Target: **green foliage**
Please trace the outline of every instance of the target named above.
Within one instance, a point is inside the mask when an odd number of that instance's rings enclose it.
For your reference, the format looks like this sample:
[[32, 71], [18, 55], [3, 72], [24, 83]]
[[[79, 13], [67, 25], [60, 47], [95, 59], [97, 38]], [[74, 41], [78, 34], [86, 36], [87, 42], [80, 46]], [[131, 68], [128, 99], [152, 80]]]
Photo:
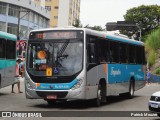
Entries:
[[158, 29], [154, 30], [148, 35], [146, 37], [145, 46], [146, 50], [148, 53], [148, 61], [150, 66], [151, 66], [155, 63], [155, 59], [157, 59], [159, 55], [160, 45], [160, 26]]
[[152, 66], [155, 62], [156, 57], [155, 56], [155, 51], [153, 50], [151, 50], [150, 49], [148, 58], [149, 66]]
[[157, 68], [153, 71], [153, 75], [154, 74], [160, 75], [160, 67], [158, 68]]
[[104, 29], [100, 26], [95, 26], [91, 28], [94, 30], [100, 31], [104, 31]]
[[81, 28], [83, 27], [80, 20], [78, 19], [76, 19], [74, 24], [73, 25], [74, 27]]
[[[152, 30], [158, 27], [156, 26], [159, 26], [160, 20], [160, 6], [156, 5], [151, 5], [147, 6], [143, 5], [141, 6], [132, 8], [126, 11], [128, 12], [124, 15], [125, 22], [126, 21], [132, 21], [134, 22], [141, 28], [142, 32], [142, 36], [147, 34]], [[127, 35], [130, 32], [138, 34], [138, 28], [137, 30], [134, 30], [128, 31]]]
[[146, 39], [146, 46], [151, 49], [155, 50], [155, 51], [160, 48], [160, 28], [156, 30], [151, 32], [152, 33], [148, 35]]
[[84, 27], [87, 28], [94, 30], [101, 31], [105, 31], [105, 29], [104, 29], [100, 26], [94, 25], [96, 26], [91, 27], [89, 24]]

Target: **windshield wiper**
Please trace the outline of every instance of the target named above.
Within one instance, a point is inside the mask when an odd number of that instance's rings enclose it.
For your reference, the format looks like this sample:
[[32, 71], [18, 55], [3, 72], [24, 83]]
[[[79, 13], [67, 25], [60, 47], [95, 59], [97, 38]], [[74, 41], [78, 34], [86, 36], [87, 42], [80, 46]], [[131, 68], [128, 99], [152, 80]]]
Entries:
[[62, 46], [60, 50], [58, 51], [57, 56], [57, 57], [62, 56], [69, 43], [70, 40], [66, 40], [66, 41]]
[[59, 61], [63, 59], [68, 57], [68, 55], [67, 54], [63, 54], [66, 49], [68, 45], [70, 40], [66, 40], [66, 42], [65, 42], [57, 53], [57, 57], [55, 62], [56, 64], [56, 66], [61, 67], [62, 67], [62, 66]]

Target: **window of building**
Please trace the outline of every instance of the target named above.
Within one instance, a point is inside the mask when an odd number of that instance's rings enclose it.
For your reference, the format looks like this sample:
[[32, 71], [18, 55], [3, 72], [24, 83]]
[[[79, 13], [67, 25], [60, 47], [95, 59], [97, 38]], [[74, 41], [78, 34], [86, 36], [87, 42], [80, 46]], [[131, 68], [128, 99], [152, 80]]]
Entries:
[[51, 2], [53, 0], [44, 0], [47, 2]]
[[28, 10], [23, 8], [22, 7], [21, 11], [25, 11], [27, 12], [20, 12], [20, 17], [21, 15], [22, 19], [27, 20], [29, 19], [29, 12], [26, 11]]
[[7, 32], [13, 34], [17, 35], [17, 32], [18, 28], [16, 24], [14, 24], [8, 23]]
[[45, 6], [45, 10], [46, 9], [49, 11], [51, 11], [51, 6]]
[[54, 19], [58, 19], [58, 16], [54, 16]]
[[57, 6], [54, 7], [55, 9], [59, 9], [59, 7]]
[[7, 4], [0, 2], [0, 14], [6, 14], [7, 8]]
[[19, 7], [13, 5], [9, 5], [9, 10], [8, 15], [15, 17], [18, 17], [19, 12], [17, 11], [19, 11]]
[[43, 27], [41, 26], [43, 26], [43, 17], [41, 16], [39, 16], [39, 26]]
[[35, 17], [35, 13], [34, 12], [30, 12], [30, 19], [28, 19], [32, 22], [34, 22]]
[[4, 22], [0, 22], [0, 31], [4, 31], [5, 32], [6, 23]]
[[38, 21], [39, 17], [38, 14], [35, 14], [35, 23], [38, 24], [39, 24]]
[[20, 29], [20, 38], [23, 39], [27, 39], [28, 37], [28, 27], [24, 26], [21, 26]]

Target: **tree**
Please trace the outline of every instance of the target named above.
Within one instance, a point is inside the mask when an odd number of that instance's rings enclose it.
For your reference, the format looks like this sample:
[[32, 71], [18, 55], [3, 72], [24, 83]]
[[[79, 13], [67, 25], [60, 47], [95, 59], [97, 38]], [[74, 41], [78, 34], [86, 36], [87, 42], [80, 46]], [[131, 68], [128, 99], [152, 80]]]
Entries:
[[83, 27], [80, 20], [78, 19], [76, 19], [74, 24], [73, 25], [74, 27], [81, 28]]
[[153, 64], [154, 64], [156, 59], [160, 58], [160, 26], [159, 28], [151, 32], [146, 38], [145, 45], [146, 51], [148, 51], [148, 62], [151, 67]]
[[93, 25], [93, 27], [88, 24], [89, 25], [87, 25], [83, 28], [87, 28], [98, 31], [105, 31], [105, 29], [104, 29], [100, 26], [95, 25], [94, 27]]
[[[147, 6], [143, 5], [141, 6], [132, 8], [128, 10], [127, 11], [126, 15], [124, 15], [125, 22], [126, 21], [132, 21], [136, 23], [141, 29], [142, 33], [142, 35], [146, 35], [147, 34], [152, 30], [156, 28], [160, 25], [160, 6], [156, 5], [151, 5]], [[132, 30], [130, 31], [123, 31], [123, 33], [127, 33], [127, 35], [130, 33], [137, 33], [136, 31], [138, 30]]]
[[91, 30], [103, 31], [105, 30], [100, 26], [96, 26], [96, 25], [90, 29], [93, 29]]

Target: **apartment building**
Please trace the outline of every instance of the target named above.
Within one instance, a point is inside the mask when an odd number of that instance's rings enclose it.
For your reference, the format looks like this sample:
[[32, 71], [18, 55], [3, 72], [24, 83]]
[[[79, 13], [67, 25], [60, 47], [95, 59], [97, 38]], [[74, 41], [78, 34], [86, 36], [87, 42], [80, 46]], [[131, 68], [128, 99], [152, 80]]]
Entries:
[[20, 29], [19, 33], [20, 35], [20, 39], [28, 39], [29, 30], [30, 31], [34, 29], [48, 28], [49, 27], [50, 19], [50, 12], [48, 11], [44, 8], [34, 3], [33, 1], [29, 0], [0, 0], [0, 31], [2, 31], [17, 35], [18, 33], [18, 28], [19, 10], [20, 12]]
[[50, 27], [54, 28], [55, 27], [59, 27], [72, 26], [75, 22], [76, 19], [79, 19], [80, 13], [80, 0], [44, 0], [46, 1], [42, 0], [35, 0], [36, 4], [42, 5], [42, 7], [45, 1], [45, 8], [50, 11], [51, 11], [50, 18]]

